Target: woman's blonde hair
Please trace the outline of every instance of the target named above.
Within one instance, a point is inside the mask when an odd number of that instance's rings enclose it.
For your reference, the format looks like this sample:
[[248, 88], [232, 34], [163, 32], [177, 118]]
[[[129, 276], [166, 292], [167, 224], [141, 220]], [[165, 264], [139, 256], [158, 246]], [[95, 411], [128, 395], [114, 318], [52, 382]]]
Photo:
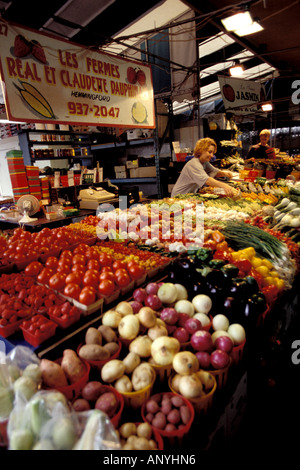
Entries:
[[264, 129], [260, 132], [259, 136], [264, 135], [268, 135], [269, 137], [271, 133], [270, 132], [268, 129]]
[[200, 157], [200, 156], [203, 152], [208, 150], [210, 146], [214, 146], [216, 153], [217, 148], [217, 144], [216, 143], [213, 139], [209, 138], [202, 138], [196, 142], [194, 149], [194, 156], [196, 157]]

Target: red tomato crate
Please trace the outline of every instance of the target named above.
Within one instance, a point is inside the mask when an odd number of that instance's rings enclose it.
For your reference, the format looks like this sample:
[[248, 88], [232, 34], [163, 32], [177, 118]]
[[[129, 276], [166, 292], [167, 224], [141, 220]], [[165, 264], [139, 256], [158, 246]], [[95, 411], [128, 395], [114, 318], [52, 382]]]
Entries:
[[[28, 320], [31, 324], [38, 323], [39, 321], [50, 326], [44, 331], [40, 331], [38, 327], [34, 332], [30, 332], [26, 327], [21, 325], [21, 331], [22, 329], [24, 339], [30, 344], [35, 347], [38, 346], [51, 337], [55, 335], [56, 329], [58, 325], [54, 322], [46, 317], [38, 314], [33, 316], [30, 320]], [[27, 321], [25, 319], [24, 323]]]
[[78, 321], [79, 321], [80, 317], [82, 312], [77, 307], [77, 311], [74, 314], [70, 315], [68, 315], [68, 318], [64, 320], [61, 317], [53, 315], [49, 313], [48, 314], [50, 320], [57, 324], [60, 328], [64, 329], [67, 328]]

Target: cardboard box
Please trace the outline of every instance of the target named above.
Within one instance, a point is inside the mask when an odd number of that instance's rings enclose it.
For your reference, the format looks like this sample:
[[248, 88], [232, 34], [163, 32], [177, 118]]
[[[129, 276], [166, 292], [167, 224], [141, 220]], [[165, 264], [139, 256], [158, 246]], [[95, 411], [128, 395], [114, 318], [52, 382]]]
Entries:
[[119, 172], [115, 172], [116, 176], [116, 179], [123, 179], [127, 178], [127, 174], [126, 171], [123, 171]]
[[131, 169], [130, 172], [130, 177], [133, 178], [141, 178], [152, 177], [156, 177], [156, 167], [154, 166], [150, 166], [152, 167], [140, 167], [135, 169]]
[[115, 173], [116, 172], [122, 172], [126, 171], [126, 166], [124, 165], [120, 166], [114, 166]]
[[130, 160], [132, 161], [127, 161], [126, 164], [127, 169], [131, 169], [138, 168], [139, 164], [138, 165], [138, 160]]

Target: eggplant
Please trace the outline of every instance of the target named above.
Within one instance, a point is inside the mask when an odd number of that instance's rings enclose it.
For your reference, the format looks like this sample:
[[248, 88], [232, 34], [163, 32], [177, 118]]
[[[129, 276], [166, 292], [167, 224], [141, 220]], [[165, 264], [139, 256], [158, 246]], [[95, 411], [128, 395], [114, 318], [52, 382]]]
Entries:
[[227, 264], [225, 264], [221, 269], [221, 270], [225, 276], [231, 278], [231, 279], [237, 276], [239, 271], [239, 268], [233, 264], [229, 263]]

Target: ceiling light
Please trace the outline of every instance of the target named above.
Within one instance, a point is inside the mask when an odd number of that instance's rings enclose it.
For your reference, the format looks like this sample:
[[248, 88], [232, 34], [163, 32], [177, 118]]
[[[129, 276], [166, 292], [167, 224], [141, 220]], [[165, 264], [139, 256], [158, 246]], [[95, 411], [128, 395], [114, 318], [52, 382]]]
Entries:
[[239, 61], [236, 61], [232, 67], [230, 67], [229, 71], [231, 76], [241, 76], [243, 74], [244, 70], [243, 66], [241, 65]]
[[249, 27], [253, 22], [251, 15], [249, 11], [244, 11], [246, 12], [241, 12], [226, 18], [222, 19], [221, 21], [223, 25], [226, 29], [227, 31], [231, 31], [240, 30], [244, 28]]
[[265, 102], [267, 103], [263, 103], [261, 106], [262, 111], [266, 112], [271, 111], [272, 111], [273, 107], [272, 103], [270, 102]]
[[255, 20], [252, 24], [246, 27], [237, 29], [233, 32], [240, 37], [252, 34], [263, 30], [264, 28], [256, 21]]

